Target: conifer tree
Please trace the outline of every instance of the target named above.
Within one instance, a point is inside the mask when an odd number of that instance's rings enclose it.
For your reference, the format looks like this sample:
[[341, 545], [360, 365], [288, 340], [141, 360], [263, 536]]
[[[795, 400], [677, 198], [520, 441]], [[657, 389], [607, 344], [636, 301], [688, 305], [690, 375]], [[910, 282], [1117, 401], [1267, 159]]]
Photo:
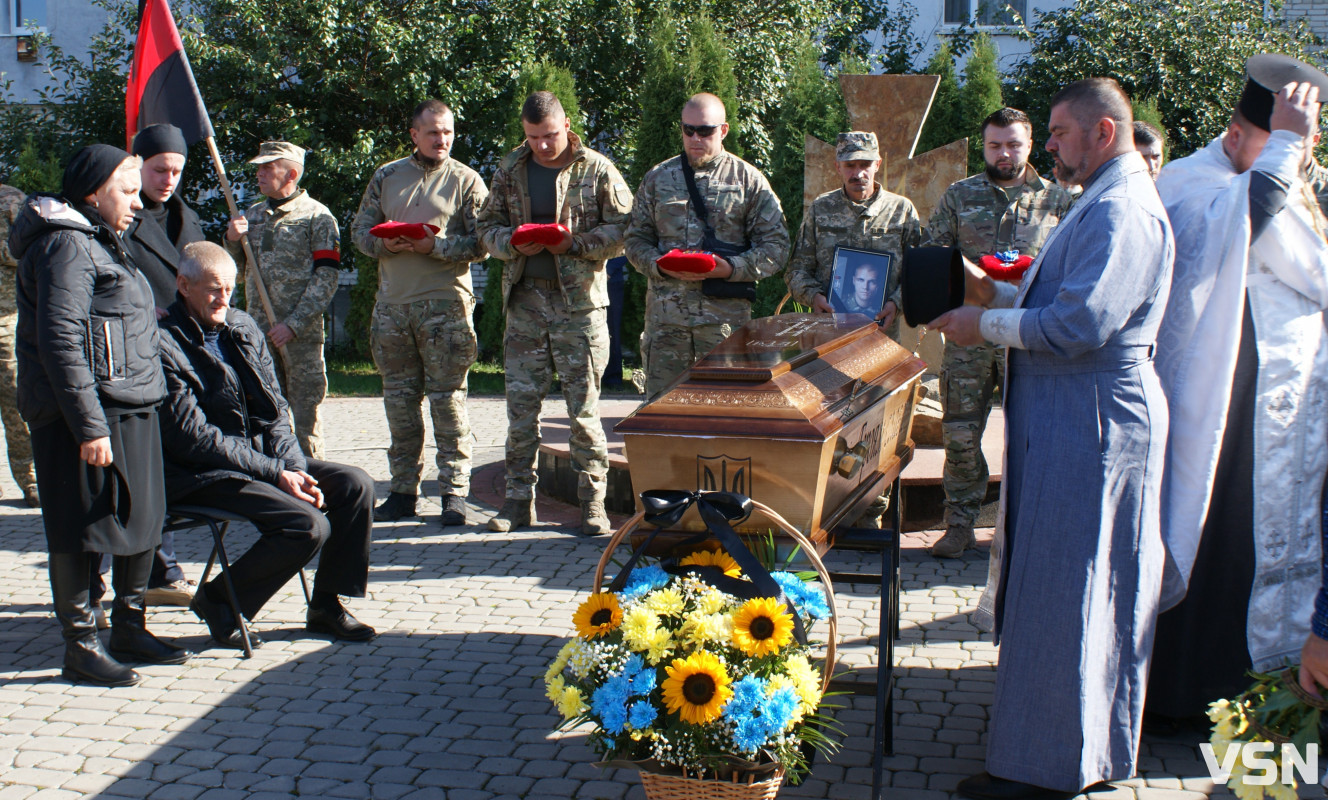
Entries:
[[[694, 17], [690, 26], [686, 55], [684, 61], [684, 82], [687, 96], [702, 92], [708, 92], [717, 96], [724, 103], [730, 131], [723, 145], [728, 152], [740, 156], [744, 153], [740, 142], [742, 125], [738, 115], [737, 84], [732, 57], [718, 35], [712, 18], [707, 13], [701, 13]], [[675, 114], [682, 112], [680, 104]]]
[[771, 183], [782, 204], [788, 224], [795, 235], [801, 220], [804, 186], [805, 136], [809, 135], [833, 144], [839, 132], [847, 130], [847, 111], [836, 75], [828, 74], [820, 62], [823, 47], [809, 37], [798, 51], [796, 59], [791, 65], [773, 136]]
[[669, 10], [663, 9], [651, 25], [641, 90], [641, 116], [636, 135], [636, 147], [628, 177], [633, 186], [638, 186], [646, 173], [656, 164], [681, 152], [679, 121], [680, 111], [688, 96], [685, 83], [685, 65], [680, 64], [678, 27], [675, 19]]
[[957, 80], [952, 53], [947, 42], [942, 38], [938, 47], [924, 69], [925, 74], [940, 76], [940, 81], [916, 148], [917, 153], [927, 152], [973, 134], [962, 129], [960, 110], [960, 88]]
[[524, 141], [525, 135], [520, 118], [522, 106], [529, 95], [537, 91], [548, 91], [553, 93], [561, 103], [574, 131], [580, 136], [584, 130], [584, 123], [577, 96], [574, 74], [567, 68], [543, 60], [536, 62], [528, 62], [523, 68], [514, 89], [512, 108], [505, 142], [507, 150], [515, 149]]
[[997, 55], [995, 47], [989, 36], [980, 33], [976, 38], [964, 70], [964, 84], [959, 93], [960, 118], [965, 135], [969, 136], [969, 174], [981, 171], [984, 167], [980, 129], [982, 121], [989, 115], [1003, 106], [1001, 85], [996, 63]]

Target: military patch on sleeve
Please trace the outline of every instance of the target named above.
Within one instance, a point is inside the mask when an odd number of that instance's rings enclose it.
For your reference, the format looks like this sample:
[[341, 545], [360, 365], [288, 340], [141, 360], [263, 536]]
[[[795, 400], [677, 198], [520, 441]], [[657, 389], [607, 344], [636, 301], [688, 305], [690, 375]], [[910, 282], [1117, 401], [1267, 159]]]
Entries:
[[627, 209], [631, 208], [633, 200], [632, 194], [629, 189], [626, 183], [621, 181], [613, 183], [612, 188], [615, 202]]

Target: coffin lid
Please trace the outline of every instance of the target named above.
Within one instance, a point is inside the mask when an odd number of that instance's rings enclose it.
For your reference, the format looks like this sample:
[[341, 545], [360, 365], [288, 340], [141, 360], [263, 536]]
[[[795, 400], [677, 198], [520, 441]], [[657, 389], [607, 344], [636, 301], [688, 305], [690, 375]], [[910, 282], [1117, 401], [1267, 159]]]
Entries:
[[749, 321], [698, 362], [660, 396], [616, 425], [618, 433], [661, 433], [739, 436], [788, 436], [824, 439], [854, 416], [890, 392], [914, 380], [926, 369], [923, 361], [893, 341], [868, 317], [857, 314], [788, 314]]

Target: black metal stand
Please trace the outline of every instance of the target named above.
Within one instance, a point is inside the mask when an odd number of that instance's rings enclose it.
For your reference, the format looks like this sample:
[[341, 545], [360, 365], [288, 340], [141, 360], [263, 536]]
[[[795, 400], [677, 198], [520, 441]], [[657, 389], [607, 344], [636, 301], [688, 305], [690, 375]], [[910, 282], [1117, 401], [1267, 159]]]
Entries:
[[881, 529], [842, 529], [835, 532], [833, 548], [880, 553], [880, 573], [851, 573], [829, 572], [834, 584], [879, 584], [881, 597], [878, 636], [878, 667], [875, 681], [833, 680], [829, 688], [859, 695], [875, 694], [876, 700], [872, 760], [873, 800], [884, 798], [883, 759], [893, 753], [893, 690], [894, 642], [898, 638], [900, 605], [899, 559], [901, 516], [901, 481], [897, 478], [892, 482], [889, 494], [890, 527]]

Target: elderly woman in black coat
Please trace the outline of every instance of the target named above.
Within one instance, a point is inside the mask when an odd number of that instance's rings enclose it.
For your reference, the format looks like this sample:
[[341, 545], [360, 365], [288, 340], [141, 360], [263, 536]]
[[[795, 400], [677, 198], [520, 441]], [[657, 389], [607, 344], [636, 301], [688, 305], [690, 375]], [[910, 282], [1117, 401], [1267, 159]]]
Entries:
[[[18, 406], [30, 428], [47, 541], [54, 605], [66, 643], [63, 674], [69, 680], [112, 686], [133, 685], [141, 677], [117, 660], [167, 664], [183, 663], [192, 654], [159, 640], [146, 630], [143, 599], [165, 513], [162, 455], [156, 409], [165, 394], [151, 286], [126, 254], [120, 238], [140, 206], [140, 159], [109, 145], [93, 145], [78, 152], [66, 167], [61, 195], [30, 196], [11, 231], [8, 245], [18, 259]], [[89, 599], [89, 578], [97, 552], [113, 555], [113, 601], [109, 655], [99, 641]]]

